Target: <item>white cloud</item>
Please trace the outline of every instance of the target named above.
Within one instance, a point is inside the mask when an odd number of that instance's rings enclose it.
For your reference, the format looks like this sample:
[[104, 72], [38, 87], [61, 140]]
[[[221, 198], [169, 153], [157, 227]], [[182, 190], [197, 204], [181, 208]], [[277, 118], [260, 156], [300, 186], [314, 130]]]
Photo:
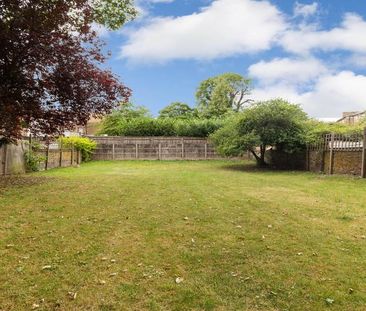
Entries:
[[297, 2], [295, 4], [294, 11], [294, 15], [295, 17], [299, 16], [308, 17], [315, 14], [318, 10], [318, 3], [316, 2], [311, 3], [313, 4], [304, 4]]
[[248, 68], [249, 76], [258, 80], [262, 85], [269, 85], [277, 82], [278, 81], [287, 81], [291, 84], [304, 83], [311, 81], [328, 72], [330, 70], [318, 60], [314, 58], [295, 59], [287, 58], [277, 58], [268, 62], [262, 61], [252, 65]]
[[[259, 80], [258, 87], [253, 90], [253, 99], [258, 100], [265, 100], [280, 97], [295, 103], [301, 104], [304, 110], [312, 117], [331, 117], [335, 118], [340, 117], [343, 111], [354, 111], [366, 109], [366, 76], [362, 75], [358, 75], [350, 71], [342, 71], [337, 73], [333, 73], [329, 70], [317, 75], [309, 78], [307, 91], [303, 89], [304, 84], [297, 84], [298, 80], [287, 76], [279, 77], [275, 80], [268, 81], [265, 76], [263, 81]], [[297, 72], [299, 75], [306, 74], [307, 70], [303, 68], [305, 70]]]
[[286, 25], [284, 18], [277, 8], [266, 1], [242, 0], [215, 0], [211, 5], [194, 14], [180, 17], [153, 18], [145, 25], [128, 34], [129, 38], [127, 44], [122, 47], [121, 56], [130, 60], [163, 61], [177, 59], [198, 59], [205, 60], [229, 56], [241, 53], [252, 53], [268, 49], [275, 40], [279, 33], [285, 29]]
[[364, 90], [366, 90], [366, 76], [362, 75], [358, 75], [350, 71], [343, 71], [333, 75], [328, 75], [321, 78], [317, 81], [313, 90], [307, 93], [301, 94], [301, 100], [305, 108], [311, 114], [326, 117], [330, 117], [341, 116], [343, 111], [357, 111], [366, 109], [366, 94]]
[[346, 13], [340, 26], [329, 30], [316, 30], [308, 28], [297, 30], [287, 30], [280, 41], [284, 49], [290, 52], [301, 54], [308, 54], [313, 50], [331, 51], [334, 50], [343, 50], [360, 53], [366, 53], [366, 42], [365, 38], [366, 28], [366, 21], [358, 15], [353, 13]]

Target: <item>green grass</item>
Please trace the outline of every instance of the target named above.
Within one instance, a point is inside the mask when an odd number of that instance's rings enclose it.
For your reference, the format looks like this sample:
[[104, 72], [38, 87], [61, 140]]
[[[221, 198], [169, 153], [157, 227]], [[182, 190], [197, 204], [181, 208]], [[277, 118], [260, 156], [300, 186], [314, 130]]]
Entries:
[[[347, 177], [328, 177], [309, 173], [293, 172], [276, 172], [257, 170], [248, 164], [226, 161], [201, 162], [96, 162], [83, 165], [79, 168], [58, 169], [0, 181], [0, 300], [0, 310], [30, 310], [34, 304], [40, 305], [37, 310], [305, 310], [366, 310], [366, 181]], [[185, 279], [180, 284], [174, 282], [177, 277]], [[76, 299], [72, 299], [70, 292], [77, 293]], [[327, 304], [326, 299], [335, 300]]]

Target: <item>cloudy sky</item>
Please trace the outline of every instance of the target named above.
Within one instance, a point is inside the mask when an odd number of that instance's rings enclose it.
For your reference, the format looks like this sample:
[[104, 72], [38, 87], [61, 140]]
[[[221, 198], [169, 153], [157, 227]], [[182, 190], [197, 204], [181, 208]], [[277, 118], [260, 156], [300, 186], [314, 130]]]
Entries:
[[146, 105], [155, 115], [161, 108], [174, 101], [182, 101], [195, 106], [194, 93], [200, 81], [211, 76], [227, 72], [235, 72], [253, 79], [253, 87], [252, 98], [262, 100], [278, 97], [300, 104], [311, 117], [336, 118], [344, 111], [366, 110], [366, 2], [362, 0], [328, 0], [310, 1], [270, 0], [266, 1], [256, 0], [135, 0], [141, 12], [140, 17], [124, 26], [120, 31], [108, 32], [99, 28], [100, 36], [105, 40], [112, 55], [107, 64], [133, 91], [133, 102], [139, 105]]

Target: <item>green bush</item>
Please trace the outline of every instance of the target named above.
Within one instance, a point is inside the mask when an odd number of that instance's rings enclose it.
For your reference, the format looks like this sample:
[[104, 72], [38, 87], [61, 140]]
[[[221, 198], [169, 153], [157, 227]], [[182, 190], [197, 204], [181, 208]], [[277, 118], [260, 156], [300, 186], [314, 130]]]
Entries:
[[38, 152], [40, 151], [41, 147], [40, 143], [35, 142], [29, 145], [29, 150], [27, 150], [24, 154], [25, 164], [27, 173], [28, 172], [34, 172], [39, 171], [40, 167], [40, 164], [46, 160], [46, 157], [39, 154]]
[[160, 118], [156, 119], [150, 118], [138, 118], [130, 119], [116, 118], [116, 114], [106, 118], [102, 124], [102, 128], [99, 134], [106, 134], [110, 136], [178, 136], [201, 137], [207, 137], [221, 127], [223, 124], [223, 120], [207, 119], [187, 119], [165, 118]]
[[83, 163], [91, 160], [91, 156], [94, 150], [96, 149], [97, 143], [92, 140], [88, 138], [82, 137], [73, 136], [71, 137], [63, 137], [59, 139], [59, 142], [61, 146], [62, 144], [62, 148], [73, 148], [73, 147], [81, 152], [82, 159]]
[[355, 125], [349, 125], [341, 123], [328, 123], [322, 122], [315, 120], [309, 120], [306, 124], [306, 128], [307, 130], [305, 140], [306, 138], [306, 143], [310, 144], [315, 143], [322, 139], [325, 134], [329, 134], [331, 133], [347, 135], [361, 134], [365, 126], [365, 122], [361, 122]]

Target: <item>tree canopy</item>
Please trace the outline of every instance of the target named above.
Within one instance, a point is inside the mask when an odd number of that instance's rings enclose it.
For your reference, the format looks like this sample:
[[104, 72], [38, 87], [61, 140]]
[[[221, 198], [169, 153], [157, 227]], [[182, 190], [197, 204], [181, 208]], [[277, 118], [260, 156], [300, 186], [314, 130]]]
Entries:
[[307, 121], [307, 114], [297, 105], [295, 105], [281, 99], [277, 99], [268, 101], [256, 103], [237, 116], [233, 117], [226, 125], [211, 136], [211, 138], [220, 153], [227, 156], [237, 156], [242, 154], [246, 151], [250, 151], [256, 159], [259, 165], [265, 165], [265, 153], [268, 147], [272, 147], [291, 152], [304, 145], [306, 132], [305, 122]]
[[241, 75], [234, 73], [227, 73], [207, 79], [201, 82], [196, 93], [197, 105], [198, 110], [201, 116], [206, 118], [215, 117], [221, 117], [228, 113], [233, 111], [236, 112], [242, 111], [243, 109], [252, 100], [248, 97], [250, 94], [250, 90], [251, 80], [243, 77]]
[[195, 109], [193, 109], [188, 105], [184, 103], [178, 102], [174, 102], [172, 103], [161, 110], [159, 112], [159, 118], [176, 118], [183, 119], [190, 118], [195, 116]]
[[31, 0], [27, 1], [17, 0], [0, 0], [0, 38], [1, 44], [0, 57], [0, 138], [4, 143], [21, 137], [24, 128], [33, 132], [51, 135], [86, 123], [91, 116], [99, 117], [111, 111], [119, 101], [127, 101], [130, 95], [130, 90], [119, 82], [118, 78], [109, 71], [99, 68], [105, 59], [101, 51], [102, 45], [92, 28], [93, 22], [99, 22], [114, 30], [136, 15], [132, 0]]

